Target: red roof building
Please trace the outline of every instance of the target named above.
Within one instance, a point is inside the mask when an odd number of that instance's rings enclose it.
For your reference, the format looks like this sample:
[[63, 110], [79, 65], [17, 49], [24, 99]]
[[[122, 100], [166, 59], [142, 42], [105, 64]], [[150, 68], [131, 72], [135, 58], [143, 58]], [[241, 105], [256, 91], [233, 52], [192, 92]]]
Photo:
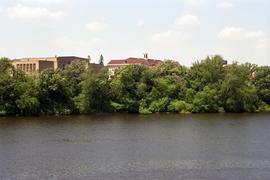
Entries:
[[154, 66], [162, 62], [161, 60], [148, 59], [138, 58], [127, 58], [129, 59], [121, 60], [111, 60], [108, 64], [108, 66], [113, 65], [128, 65], [139, 64], [143, 64], [151, 66]]
[[163, 62], [160, 60], [152, 59], [148, 59], [148, 55], [146, 54], [144, 54], [144, 58], [130, 58], [122, 60], [112, 60], [107, 64], [109, 71], [110, 75], [114, 75], [116, 70], [121, 69], [129, 65], [144, 65], [152, 67], [157, 65]]

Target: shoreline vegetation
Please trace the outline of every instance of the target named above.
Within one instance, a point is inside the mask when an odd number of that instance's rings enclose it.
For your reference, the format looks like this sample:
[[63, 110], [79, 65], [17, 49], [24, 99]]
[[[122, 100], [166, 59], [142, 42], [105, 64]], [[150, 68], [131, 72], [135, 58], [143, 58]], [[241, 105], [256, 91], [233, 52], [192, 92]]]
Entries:
[[106, 67], [98, 74], [93, 73], [92, 69], [87, 69], [84, 64], [78, 61], [71, 63], [68, 67], [63, 70], [48, 70], [30, 75], [26, 75], [20, 70], [13, 67], [8, 58], [0, 58], [0, 116], [52, 115], [65, 115], [99, 113], [138, 113], [142, 114], [163, 113], [224, 113], [261, 112], [270, 112], [270, 66], [259, 66], [248, 63], [243, 64], [235, 63], [227, 65], [223, 64], [224, 60], [221, 56], [217, 55], [194, 63], [190, 68], [183, 66], [176, 62], [167, 60], [155, 67], [149, 67], [142, 65], [131, 65], [116, 72], [114, 76], [110, 77]]

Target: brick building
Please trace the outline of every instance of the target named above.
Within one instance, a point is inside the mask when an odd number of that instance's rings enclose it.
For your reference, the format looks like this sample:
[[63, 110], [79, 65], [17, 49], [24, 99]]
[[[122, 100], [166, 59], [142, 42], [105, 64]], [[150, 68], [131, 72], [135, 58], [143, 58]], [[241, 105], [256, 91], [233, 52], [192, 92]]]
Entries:
[[163, 62], [160, 60], [152, 59], [148, 59], [148, 54], [144, 54], [144, 58], [130, 58], [122, 60], [112, 60], [108, 63], [107, 68], [108, 66], [109, 75], [112, 76], [114, 75], [116, 70], [119, 70], [129, 65], [145, 65], [151, 67], [155, 66]]
[[52, 69], [56, 70], [57, 69], [61, 69], [63, 70], [66, 66], [70, 64], [74, 61], [79, 61], [84, 62], [87, 67], [92, 67], [93, 69], [96, 73], [100, 72], [101, 68], [103, 68], [103, 65], [98, 64], [90, 63], [90, 58], [84, 58], [73, 56], [55, 56], [55, 57], [35, 58], [24, 58], [12, 60], [12, 65], [17, 68], [22, 69], [25, 73], [30, 74], [34, 72], [40, 72], [46, 69]]

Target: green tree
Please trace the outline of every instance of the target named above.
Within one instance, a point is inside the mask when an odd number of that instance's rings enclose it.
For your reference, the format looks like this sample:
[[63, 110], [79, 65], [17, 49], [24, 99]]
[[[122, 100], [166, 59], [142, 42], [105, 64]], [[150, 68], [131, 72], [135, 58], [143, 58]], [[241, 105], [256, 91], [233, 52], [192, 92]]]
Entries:
[[203, 90], [203, 91], [198, 92], [195, 96], [194, 100], [193, 101], [193, 107], [192, 111], [197, 113], [204, 112], [218, 112], [219, 110], [219, 94], [217, 90], [215, 89], [211, 89], [207, 86], [205, 86]]
[[80, 61], [75, 61], [73, 62], [63, 70], [62, 75], [66, 82], [66, 86], [67, 86], [71, 94], [70, 94], [72, 98], [76, 97], [77, 96], [81, 93], [82, 89], [82, 81], [85, 79], [86, 73], [87, 68], [85, 63]]
[[[269, 111], [270, 107], [270, 69], [268, 66], [258, 67], [252, 64], [235, 64], [224, 66], [224, 59], [220, 56], [208, 57], [203, 61], [194, 63], [192, 67], [189, 69], [173, 61], [165, 61], [154, 68], [143, 65], [131, 65], [117, 71], [114, 77], [109, 78], [108, 69], [104, 68], [101, 73], [95, 74], [91, 69], [87, 69], [85, 64], [81, 62], [74, 62], [67, 66], [65, 70], [46, 70], [40, 73], [38, 77], [26, 75], [19, 69], [14, 68], [8, 58], [0, 58], [0, 114], [15, 115], [30, 115], [42, 113], [47, 114], [61, 114], [103, 112], [130, 112], [146, 114], [158, 112], [178, 112], [182, 113], [191, 112], [197, 113], [214, 112], [244, 112]], [[100, 61], [103, 64], [103, 57], [101, 54]]]
[[253, 72], [253, 67], [249, 64], [245, 64], [239, 65], [235, 63], [234, 64], [227, 66], [226, 67], [226, 75], [221, 87], [221, 97], [223, 106], [226, 112], [244, 112], [246, 111], [251, 112], [255, 111], [258, 107], [259, 100], [258, 98], [256, 89], [251, 80]]
[[151, 90], [151, 86], [153, 83], [151, 79], [152, 75], [152, 74], [149, 68], [143, 65], [132, 65], [127, 67], [122, 70], [111, 80], [112, 94], [114, 94], [112, 99], [112, 103], [116, 103], [122, 105], [123, 108], [122, 111], [131, 112], [139, 112], [140, 101], [146, 98], [146, 96]]
[[15, 90], [16, 83], [13, 77], [11, 76], [7, 73], [1, 73], [0, 78], [0, 110], [1, 114], [17, 114], [19, 113], [19, 109], [17, 107], [15, 102], [17, 98], [17, 94]]
[[189, 86], [191, 88], [195, 90], [195, 91], [199, 91], [203, 90], [205, 86], [213, 87], [214, 86], [219, 86], [223, 80], [224, 78], [224, 61], [222, 57], [217, 55], [213, 57], [208, 57], [200, 62], [198, 62], [194, 63], [190, 70], [188, 74]]
[[40, 103], [38, 99], [38, 90], [36, 81], [35, 81], [30, 77], [24, 76], [21, 78], [16, 80], [15, 92], [16, 91], [18, 95], [18, 96], [15, 102], [16, 102], [17, 107], [19, 110], [21, 115], [30, 115], [39, 114], [40, 112]]
[[67, 114], [71, 113], [71, 110], [74, 105], [70, 97], [70, 92], [67, 86], [67, 81], [62, 75], [61, 70], [58, 70], [54, 71], [50, 69], [48, 69], [40, 73], [38, 85], [39, 89], [39, 100], [41, 105], [41, 109], [43, 113], [50, 114], [54, 113], [59, 114]]
[[13, 73], [15, 70], [15, 69], [10, 62], [10, 61], [9, 59], [4, 57], [5, 58], [0, 58], [0, 75], [8, 75], [6, 74], [11, 75], [13, 75]]
[[260, 99], [269, 105], [270, 105], [270, 67], [268, 66], [261, 66], [263, 67], [258, 67], [253, 75], [254, 75], [254, 77], [253, 81], [258, 91], [258, 95]]
[[81, 111], [86, 113], [93, 112], [109, 112], [110, 110], [110, 89], [108, 81], [108, 76], [103, 76], [102, 74], [98, 75], [94, 74], [89, 68], [86, 79], [83, 82], [83, 90], [81, 96], [81, 108], [82, 106]]
[[0, 61], [0, 70], [1, 68], [0, 75], [0, 111], [5, 114], [12, 115], [24, 115], [39, 114], [39, 102], [37, 98], [37, 87], [35, 82], [32, 78], [25, 76], [25, 74], [19, 70], [17, 70], [11, 65], [10, 60], [6, 58], [2, 58]]

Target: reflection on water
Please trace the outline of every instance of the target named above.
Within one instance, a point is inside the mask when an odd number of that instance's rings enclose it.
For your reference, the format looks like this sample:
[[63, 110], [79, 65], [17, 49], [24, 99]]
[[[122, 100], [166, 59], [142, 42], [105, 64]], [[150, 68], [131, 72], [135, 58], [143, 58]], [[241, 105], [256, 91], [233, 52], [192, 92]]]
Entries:
[[270, 114], [215, 114], [181, 115], [152, 115], [148, 116], [136, 115], [108, 115], [71, 116], [65, 117], [16, 117], [0, 118], [0, 179], [118, 179], [221, 179], [268, 179], [270, 175]]

